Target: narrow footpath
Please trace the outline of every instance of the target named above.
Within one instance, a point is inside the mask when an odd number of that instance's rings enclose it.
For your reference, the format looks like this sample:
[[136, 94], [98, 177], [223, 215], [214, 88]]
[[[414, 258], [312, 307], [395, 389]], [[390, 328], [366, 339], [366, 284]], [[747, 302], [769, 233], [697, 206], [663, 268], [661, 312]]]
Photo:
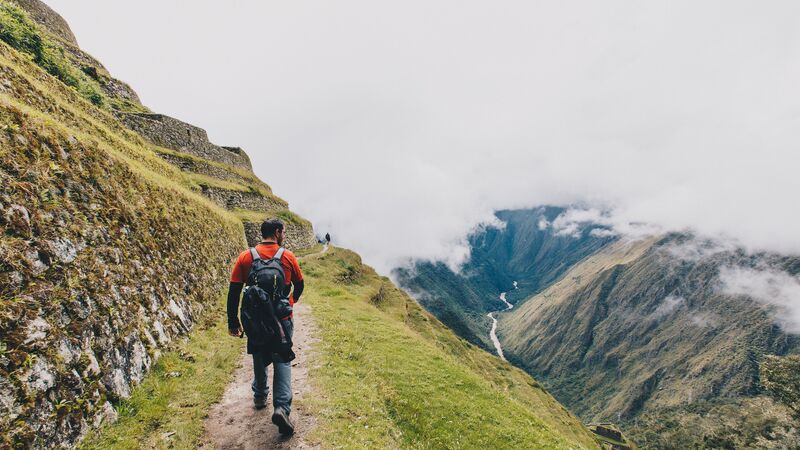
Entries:
[[[486, 315], [493, 321], [490, 333], [490, 338], [494, 345], [496, 349], [498, 356], [505, 361], [507, 361], [504, 356], [501, 344], [496, 334], [498, 320], [494, 316], [494, 314], [503, 311], [507, 311], [513, 308], [513, 305], [509, 303], [506, 299], [506, 292], [500, 293], [499, 299], [507, 306], [504, 310], [500, 310], [492, 312]], [[518, 289], [517, 282], [514, 280], [513, 285], [515, 289]]]
[[[310, 449], [318, 447], [308, 444], [303, 438], [314, 427], [316, 420], [303, 406], [303, 401], [314, 393], [308, 381], [309, 362], [313, 360], [312, 356], [318, 334], [314, 324], [310, 306], [301, 299], [294, 307], [294, 325], [293, 348], [297, 356], [292, 363], [292, 378], [293, 400], [291, 417], [295, 425], [295, 434], [288, 438], [280, 435], [271, 420], [272, 412], [272, 368], [268, 367], [268, 379], [270, 390], [266, 408], [257, 411], [253, 405], [253, 396], [251, 385], [253, 378], [252, 357], [244, 351], [232, 381], [226, 388], [222, 400], [212, 407], [205, 422], [205, 433], [201, 448], [226, 450], [275, 449]], [[328, 249], [327, 245], [319, 252], [305, 257], [311, 257], [325, 253]]]

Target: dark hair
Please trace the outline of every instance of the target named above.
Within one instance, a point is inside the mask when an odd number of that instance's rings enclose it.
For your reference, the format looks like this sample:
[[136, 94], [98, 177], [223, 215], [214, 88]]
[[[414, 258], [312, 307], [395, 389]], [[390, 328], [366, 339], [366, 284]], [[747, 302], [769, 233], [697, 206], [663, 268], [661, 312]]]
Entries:
[[274, 236], [278, 230], [283, 230], [284, 226], [283, 222], [277, 219], [270, 219], [263, 222], [261, 226], [261, 233], [263, 238]]

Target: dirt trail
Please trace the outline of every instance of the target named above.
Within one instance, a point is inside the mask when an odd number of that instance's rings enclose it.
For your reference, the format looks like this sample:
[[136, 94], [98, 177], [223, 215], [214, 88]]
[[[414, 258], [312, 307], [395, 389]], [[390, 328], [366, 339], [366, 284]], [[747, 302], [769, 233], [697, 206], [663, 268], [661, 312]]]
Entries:
[[[232, 449], [304, 449], [317, 448], [305, 442], [304, 437], [315, 425], [315, 417], [309, 414], [303, 406], [303, 399], [313, 394], [308, 378], [309, 365], [317, 335], [311, 314], [311, 307], [304, 303], [302, 299], [294, 308], [294, 323], [293, 348], [297, 356], [292, 363], [292, 378], [293, 400], [291, 417], [295, 425], [295, 434], [289, 438], [283, 437], [279, 434], [276, 426], [271, 422], [272, 408], [272, 365], [268, 369], [270, 391], [266, 409], [256, 410], [253, 405], [253, 396], [251, 385], [253, 379], [252, 356], [243, 353], [231, 383], [227, 386], [221, 402], [212, 407], [205, 422], [205, 434], [201, 448]], [[326, 245], [321, 252], [306, 257], [319, 255], [329, 250]]]

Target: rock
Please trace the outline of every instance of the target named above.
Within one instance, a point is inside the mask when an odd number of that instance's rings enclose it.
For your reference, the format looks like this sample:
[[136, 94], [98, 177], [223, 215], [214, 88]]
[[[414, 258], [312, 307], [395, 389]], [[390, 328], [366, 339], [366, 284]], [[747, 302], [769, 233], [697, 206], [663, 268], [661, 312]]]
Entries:
[[56, 259], [65, 264], [70, 263], [76, 259], [77, 255], [77, 250], [74, 244], [69, 239], [63, 238], [58, 238], [58, 239], [48, 242], [53, 255]]
[[14, 271], [7, 274], [7, 282], [10, 287], [13, 290], [21, 288], [24, 280], [22, 276], [19, 272]]
[[118, 415], [117, 411], [113, 407], [110, 402], [106, 401], [99, 408], [95, 414], [93, 425], [96, 429], [98, 427], [103, 423], [113, 423], [117, 421]]
[[168, 305], [169, 311], [173, 313], [180, 321], [181, 324], [184, 328], [187, 332], [191, 327], [191, 322], [186, 316], [185, 312], [179, 307], [175, 301], [171, 299]]
[[128, 339], [128, 353], [129, 357], [128, 361], [129, 373], [129, 377], [132, 382], [138, 384], [144, 377], [147, 372], [150, 368], [150, 360], [145, 347], [138, 336], [132, 334]]
[[58, 345], [58, 354], [61, 359], [65, 364], [69, 365], [80, 358], [80, 351], [73, 346], [67, 339], [62, 339]]
[[79, 319], [83, 320], [87, 319], [90, 315], [92, 311], [92, 302], [88, 297], [81, 295], [76, 298], [75, 300], [71, 301], [68, 305], [70, 312]]
[[32, 409], [32, 413], [28, 414], [26, 422], [36, 433], [36, 437], [34, 443], [33, 448], [45, 448], [51, 447], [45, 443], [54, 436], [56, 429], [57, 421], [53, 419], [55, 412], [55, 408], [51, 402], [46, 399], [40, 399]]
[[36, 391], [43, 392], [55, 386], [55, 377], [50, 366], [44, 358], [37, 358], [34, 364], [21, 378], [26, 384], [29, 391]]
[[[103, 382], [108, 390], [116, 397], [120, 399], [124, 399], [130, 397], [130, 387], [126, 379], [124, 370], [120, 366], [115, 366], [115, 368], [108, 373], [103, 379]], [[115, 356], [114, 361], [119, 361], [121, 358], [117, 350], [115, 348]]]
[[23, 206], [15, 204], [11, 204], [5, 211], [4, 215], [5, 221], [10, 229], [14, 230], [19, 233], [30, 234], [31, 230], [30, 214], [27, 209]]
[[91, 348], [87, 348], [84, 353], [88, 359], [88, 363], [82, 374], [84, 377], [91, 376], [96, 376], [100, 374], [100, 367], [94, 352]]
[[19, 415], [22, 406], [18, 404], [16, 398], [16, 390], [12, 384], [4, 377], [0, 375], [0, 423], [6, 421], [10, 422], [16, 419]]
[[45, 271], [50, 267], [41, 260], [39, 252], [35, 249], [31, 249], [23, 254], [24, 259], [28, 262], [33, 275], [37, 276]]
[[159, 307], [159, 299], [155, 292], [151, 290], [151, 291], [148, 296], [149, 302], [150, 302], [149, 306], [149, 310], [154, 313], [158, 311]]
[[26, 337], [23, 343], [27, 345], [35, 342], [43, 340], [47, 335], [51, 327], [49, 323], [40, 317], [38, 317], [32, 321], [28, 323], [27, 328]]
[[170, 337], [166, 332], [161, 322], [156, 319], [153, 324], [153, 329], [155, 330], [156, 334], [159, 344], [164, 345], [170, 342]]
[[147, 346], [150, 348], [155, 348], [159, 345], [158, 344], [152, 334], [149, 330], [145, 329], [143, 332], [145, 338], [147, 342]]
[[61, 328], [65, 327], [70, 324], [72, 320], [67, 309], [64, 305], [60, 305], [60, 312], [58, 315], [56, 322], [57, 327]]

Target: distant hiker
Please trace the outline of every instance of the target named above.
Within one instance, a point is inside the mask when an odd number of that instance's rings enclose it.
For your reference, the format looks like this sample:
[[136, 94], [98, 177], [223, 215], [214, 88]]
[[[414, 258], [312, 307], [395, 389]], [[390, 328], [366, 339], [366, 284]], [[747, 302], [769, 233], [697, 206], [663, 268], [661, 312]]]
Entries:
[[[254, 379], [252, 386], [255, 409], [265, 408], [268, 393], [266, 365], [273, 364], [273, 408], [272, 422], [277, 425], [281, 434], [290, 436], [294, 431], [294, 425], [289, 418], [292, 400], [291, 373], [291, 360], [295, 358], [291, 348], [291, 339], [293, 332], [292, 306], [299, 300], [304, 288], [303, 277], [295, 255], [282, 247], [285, 232], [283, 223], [278, 220], [267, 220], [261, 226], [262, 241], [254, 247], [241, 253], [233, 267], [227, 301], [228, 326], [230, 335], [240, 337], [244, 334], [248, 336], [247, 353], [253, 355]], [[247, 285], [241, 310], [242, 323], [239, 319], [240, 296], [245, 281]]]
[[325, 238], [326, 244], [330, 245], [331, 237], [329, 233], [326, 233]]

